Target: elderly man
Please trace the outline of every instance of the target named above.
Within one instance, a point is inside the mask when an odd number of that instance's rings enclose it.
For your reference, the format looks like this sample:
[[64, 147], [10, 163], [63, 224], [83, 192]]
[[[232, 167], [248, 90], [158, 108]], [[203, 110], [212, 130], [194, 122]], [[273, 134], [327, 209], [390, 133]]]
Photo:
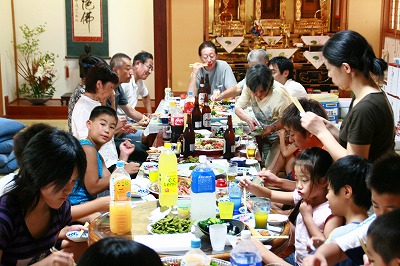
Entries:
[[[227, 98], [231, 98], [235, 97], [241, 93], [246, 83], [246, 78], [245, 78], [237, 84], [231, 87], [219, 94], [216, 94], [212, 96], [212, 100], [217, 101], [222, 100]], [[268, 64], [269, 57], [267, 51], [263, 49], [257, 49], [250, 51], [247, 57], [248, 65], [250, 67], [256, 64]]]

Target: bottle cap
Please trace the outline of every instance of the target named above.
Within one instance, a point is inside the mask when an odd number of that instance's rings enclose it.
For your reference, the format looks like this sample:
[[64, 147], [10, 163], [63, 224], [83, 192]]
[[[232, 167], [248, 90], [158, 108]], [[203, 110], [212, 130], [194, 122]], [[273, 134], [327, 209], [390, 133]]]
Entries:
[[164, 148], [171, 149], [171, 143], [167, 142], [165, 143], [164, 144]]
[[206, 163], [207, 162], [207, 158], [206, 155], [200, 155], [199, 158], [199, 163]]
[[197, 238], [193, 239], [191, 241], [191, 247], [194, 248], [200, 248], [201, 246], [201, 239]]
[[227, 182], [224, 178], [220, 178], [218, 179], [217, 179], [216, 183], [216, 187], [227, 187]]
[[118, 162], [117, 160], [116, 167], [124, 167], [125, 162], [120, 160]]

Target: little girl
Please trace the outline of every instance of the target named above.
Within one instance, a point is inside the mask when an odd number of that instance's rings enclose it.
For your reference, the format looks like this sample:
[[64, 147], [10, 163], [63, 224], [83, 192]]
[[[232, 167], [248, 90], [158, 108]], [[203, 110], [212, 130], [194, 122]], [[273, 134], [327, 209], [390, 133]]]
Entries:
[[[317, 147], [313, 147], [302, 152], [295, 160], [294, 169], [296, 173], [296, 189], [292, 192], [277, 191], [255, 185], [254, 183], [246, 179], [240, 182], [241, 187], [246, 187], [247, 190], [257, 196], [268, 197], [273, 201], [285, 204], [296, 204], [294, 211], [289, 217], [291, 221], [295, 226], [295, 252], [283, 260], [259, 244], [264, 263], [279, 263], [283, 265], [302, 265], [303, 258], [308, 256], [307, 243], [310, 238], [316, 236], [326, 239], [330, 232], [335, 228], [343, 224], [342, 218], [332, 216], [326, 197], [327, 193], [327, 181], [325, 174], [332, 163], [332, 159], [328, 152]], [[296, 209], [299, 213], [295, 214]]]

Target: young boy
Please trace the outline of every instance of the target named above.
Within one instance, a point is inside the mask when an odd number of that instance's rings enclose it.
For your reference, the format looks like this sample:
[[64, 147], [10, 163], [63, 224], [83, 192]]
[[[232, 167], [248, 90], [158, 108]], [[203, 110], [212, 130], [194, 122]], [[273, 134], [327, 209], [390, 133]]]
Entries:
[[[331, 166], [326, 175], [328, 179], [328, 193], [326, 197], [333, 215], [345, 217], [346, 224], [333, 230], [325, 243], [329, 243], [341, 236], [357, 228], [361, 222], [365, 220], [368, 216], [368, 211], [371, 206], [371, 193], [366, 184], [366, 178], [372, 170], [372, 164], [366, 159], [357, 155], [350, 155], [340, 159]], [[321, 239], [313, 238], [313, 246], [318, 247], [325, 242]], [[340, 264], [343, 265], [354, 265], [351, 260], [345, 260], [346, 264]]]
[[367, 233], [367, 242], [366, 246], [368, 259], [364, 265], [367, 266], [382, 266], [391, 265], [396, 266], [400, 265], [400, 241], [399, 243], [400, 235], [400, 209], [397, 209], [386, 214], [379, 216], [370, 226]]
[[[324, 147], [321, 141], [302, 127], [300, 119], [300, 113], [296, 106], [292, 103], [284, 111], [281, 119], [281, 123], [286, 131], [289, 135], [289, 142], [294, 146], [301, 151], [313, 147]], [[264, 181], [264, 185], [280, 188], [286, 191], [293, 191], [295, 188], [295, 182], [288, 179], [295, 179], [293, 173], [288, 174], [292, 178], [284, 179], [278, 177], [269, 171], [262, 171], [257, 175]], [[302, 98], [298, 100], [306, 112], [312, 112], [326, 119], [328, 118], [325, 110], [321, 104], [315, 100]], [[281, 160], [281, 166], [273, 166], [271, 165], [267, 168], [272, 169], [278, 167], [282, 168], [285, 162]], [[279, 159], [277, 163], [279, 165]]]
[[[83, 182], [83, 187], [76, 184], [68, 199], [72, 206], [96, 199], [98, 193], [106, 191], [109, 187], [110, 175], [111, 175], [98, 151], [106, 142], [110, 141], [114, 134], [118, 119], [115, 110], [107, 106], [98, 106], [93, 109], [87, 122], [88, 136], [86, 139], [81, 139], [80, 142], [86, 154], [87, 162], [87, 168]], [[120, 154], [119, 159], [126, 161], [135, 148], [128, 140], [120, 144]], [[88, 216], [89, 222], [98, 215], [98, 213]]]
[[400, 171], [400, 156], [394, 153], [390, 153], [375, 162], [371, 175], [367, 179], [367, 185], [371, 190], [372, 203], [375, 214], [369, 217], [354, 230], [335, 239], [333, 242], [324, 244], [318, 248], [315, 254], [306, 258], [303, 262], [303, 266], [312, 265], [333, 265], [349, 257], [355, 263], [359, 265], [363, 264], [362, 258], [364, 253], [361, 247], [360, 240], [366, 243], [366, 234], [369, 227], [376, 217], [394, 210], [400, 208], [400, 178], [398, 178]]

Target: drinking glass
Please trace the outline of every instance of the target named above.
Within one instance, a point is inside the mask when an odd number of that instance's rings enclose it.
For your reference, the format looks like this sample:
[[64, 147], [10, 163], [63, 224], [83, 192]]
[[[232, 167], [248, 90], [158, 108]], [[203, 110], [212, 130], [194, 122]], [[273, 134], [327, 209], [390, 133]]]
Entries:
[[227, 181], [230, 182], [235, 181], [236, 177], [238, 173], [238, 164], [235, 162], [231, 162], [231, 164], [230, 162], [228, 166], [227, 177]]
[[240, 209], [242, 203], [242, 199], [243, 191], [235, 181], [232, 182], [231, 181], [228, 190], [229, 200], [234, 203], [234, 207], [233, 214], [236, 215], [240, 213], [239, 211], [239, 207]]
[[213, 224], [209, 226], [209, 231], [212, 248], [212, 249], [216, 251], [220, 251], [224, 250], [227, 234], [227, 225], [225, 224]]
[[247, 145], [246, 148], [246, 157], [249, 159], [255, 159], [256, 155], [257, 148], [257, 144], [253, 141], [255, 140], [249, 140]]
[[264, 229], [266, 228], [268, 219], [268, 215], [270, 211], [270, 201], [268, 198], [260, 197], [261, 198], [257, 198], [253, 199], [252, 204], [252, 208], [254, 213], [255, 223], [255, 228], [259, 228]]

